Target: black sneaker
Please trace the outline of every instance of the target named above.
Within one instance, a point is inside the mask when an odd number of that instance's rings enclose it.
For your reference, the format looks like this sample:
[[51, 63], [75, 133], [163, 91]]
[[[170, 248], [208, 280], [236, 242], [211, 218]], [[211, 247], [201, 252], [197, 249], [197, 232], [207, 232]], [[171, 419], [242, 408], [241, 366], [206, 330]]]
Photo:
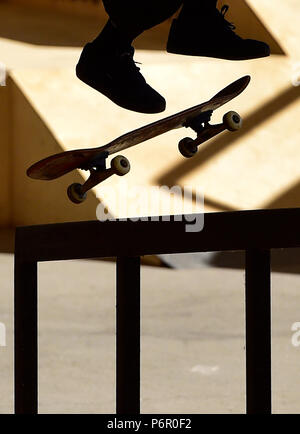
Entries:
[[87, 43], [83, 49], [78, 63], [76, 67], [76, 76], [85, 83], [101, 93], [118, 105], [129, 110], [145, 113], [157, 113], [165, 110], [166, 103], [164, 98], [151, 87], [146, 82], [139, 69], [133, 59], [134, 49], [131, 45], [126, 49], [116, 48], [109, 50], [102, 50], [96, 45], [92, 43]]
[[270, 47], [265, 43], [260, 41], [249, 39], [243, 39], [234, 32], [235, 26], [224, 18], [229, 7], [225, 4], [220, 11], [216, 8], [204, 16], [188, 19], [174, 19], [172, 23], [167, 45], [167, 51], [170, 53], [197, 56], [211, 57], [232, 60], [244, 60], [265, 57], [270, 55]]

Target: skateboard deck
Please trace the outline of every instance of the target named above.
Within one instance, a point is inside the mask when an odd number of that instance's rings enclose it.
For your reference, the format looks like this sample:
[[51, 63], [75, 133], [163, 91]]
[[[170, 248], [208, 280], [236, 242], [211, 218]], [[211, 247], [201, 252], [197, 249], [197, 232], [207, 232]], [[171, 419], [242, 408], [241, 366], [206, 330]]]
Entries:
[[[212, 112], [228, 102], [240, 94], [248, 85], [250, 81], [250, 76], [246, 75], [230, 84], [219, 92], [209, 100], [205, 102], [127, 133], [115, 139], [106, 145], [96, 148], [73, 150], [60, 153], [50, 156], [32, 165], [27, 171], [27, 175], [33, 179], [46, 180], [52, 180], [60, 177], [76, 169], [90, 170], [91, 174], [84, 192], [113, 174], [123, 175], [130, 169], [124, 167], [130, 165], [126, 157], [115, 158], [114, 165], [111, 169], [106, 169], [105, 161], [108, 156], [131, 147], [167, 132], [171, 130], [183, 127], [191, 127], [197, 134], [197, 139], [193, 140], [188, 138], [183, 139], [179, 145], [180, 152], [186, 157], [192, 157], [196, 152], [199, 144], [218, 134], [226, 129], [233, 131], [238, 129], [241, 125], [241, 120], [238, 114], [234, 112], [230, 112], [224, 116], [222, 124], [214, 125], [210, 125], [209, 122]], [[94, 178], [91, 185], [91, 177]], [[97, 178], [95, 175], [97, 171]]]

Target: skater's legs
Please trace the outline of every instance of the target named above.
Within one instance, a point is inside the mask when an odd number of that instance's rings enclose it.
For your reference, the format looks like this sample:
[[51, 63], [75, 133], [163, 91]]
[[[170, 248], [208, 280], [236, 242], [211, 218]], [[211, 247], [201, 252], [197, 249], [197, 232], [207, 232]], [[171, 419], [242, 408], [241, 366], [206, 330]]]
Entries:
[[147, 84], [133, 59], [134, 51], [132, 44], [133, 40], [144, 31], [162, 22], [171, 16], [182, 7], [177, 18], [173, 20], [167, 44], [167, 51], [171, 53], [198, 56], [202, 56], [234, 60], [250, 59], [267, 56], [270, 52], [268, 45], [262, 42], [250, 39], [243, 39], [234, 33], [234, 26], [224, 18], [228, 8], [224, 5], [221, 10], [217, 9], [217, 0], [102, 0], [110, 19], [95, 40], [84, 47], [76, 68], [77, 76], [84, 82], [109, 98], [117, 104], [128, 109], [146, 113], [156, 113], [165, 110], [165, 99]]

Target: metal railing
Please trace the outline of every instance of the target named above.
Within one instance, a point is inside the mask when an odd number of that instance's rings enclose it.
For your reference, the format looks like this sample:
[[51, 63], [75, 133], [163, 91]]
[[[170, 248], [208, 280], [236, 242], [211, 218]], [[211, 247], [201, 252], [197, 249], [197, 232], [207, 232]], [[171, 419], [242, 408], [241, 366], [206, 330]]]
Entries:
[[145, 255], [213, 251], [246, 251], [246, 277], [245, 286], [246, 322], [246, 413], [271, 413], [271, 312], [270, 249], [300, 247], [300, 209], [280, 209], [272, 210], [239, 211], [205, 214], [204, 229], [200, 232], [185, 232], [185, 220], [179, 221], [173, 215], [168, 222], [159, 217], [154, 221], [110, 221], [104, 222], [94, 221], [23, 227], [16, 228], [15, 263], [15, 413], [38, 413], [38, 327], [37, 262], [44, 261], [92, 258], [117, 257], [117, 301], [116, 332], [117, 336], [116, 399], [116, 413], [121, 414], [138, 414], [140, 410], [140, 256]]

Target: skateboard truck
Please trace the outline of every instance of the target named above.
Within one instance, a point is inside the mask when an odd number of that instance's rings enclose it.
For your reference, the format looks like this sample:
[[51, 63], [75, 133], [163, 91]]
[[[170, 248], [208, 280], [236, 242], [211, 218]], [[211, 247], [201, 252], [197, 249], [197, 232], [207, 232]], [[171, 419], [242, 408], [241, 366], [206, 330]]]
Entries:
[[192, 128], [197, 134], [196, 140], [189, 137], [182, 138], [178, 144], [179, 151], [184, 157], [188, 158], [192, 157], [196, 154], [198, 150], [198, 146], [206, 141], [211, 138], [217, 135], [226, 129], [230, 131], [236, 131], [241, 128], [242, 124], [242, 119], [239, 114], [233, 111], [227, 112], [223, 117], [223, 122], [219, 124], [211, 125], [209, 122], [213, 111], [212, 110], [202, 113], [198, 116], [186, 121], [184, 126]]
[[84, 184], [74, 183], [69, 186], [67, 190], [67, 194], [69, 198], [72, 202], [77, 204], [82, 203], [86, 199], [88, 191], [98, 184], [115, 174], [119, 176], [122, 176], [126, 174], [130, 171], [130, 165], [129, 160], [125, 157], [121, 155], [116, 156], [112, 159], [110, 164], [110, 168], [106, 168], [106, 160], [108, 156], [108, 152], [104, 152], [103, 155], [97, 156], [97, 158], [93, 159], [80, 169], [90, 171], [90, 176]]

